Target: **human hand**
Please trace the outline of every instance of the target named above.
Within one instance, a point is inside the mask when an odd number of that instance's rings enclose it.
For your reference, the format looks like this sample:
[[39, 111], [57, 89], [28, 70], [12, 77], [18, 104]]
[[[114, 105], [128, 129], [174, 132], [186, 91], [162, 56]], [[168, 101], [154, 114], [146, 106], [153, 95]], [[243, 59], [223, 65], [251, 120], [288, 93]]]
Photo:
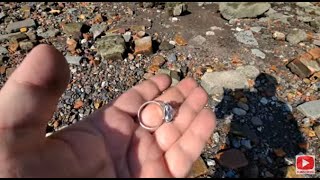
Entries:
[[[186, 177], [193, 163], [199, 156], [204, 146], [215, 126], [215, 117], [212, 110], [204, 108], [207, 101], [207, 94], [193, 79], [187, 78], [181, 81], [177, 86], [167, 89], [172, 81], [167, 75], [158, 75], [135, 86], [110, 103], [95, 112], [85, 119], [59, 131], [46, 138], [45, 133], [47, 122], [55, 111], [58, 100], [65, 89], [69, 79], [69, 67], [61, 53], [49, 45], [39, 45], [32, 50], [8, 80], [0, 92], [0, 177], [7, 177]], [[165, 101], [174, 101], [181, 105], [177, 117], [170, 123], [165, 123], [152, 133], [142, 128], [136, 121], [137, 112], [142, 103], [155, 98]], [[142, 114], [147, 123], [153, 123], [153, 119], [158, 116], [158, 110], [152, 110], [153, 106], [147, 106]]]

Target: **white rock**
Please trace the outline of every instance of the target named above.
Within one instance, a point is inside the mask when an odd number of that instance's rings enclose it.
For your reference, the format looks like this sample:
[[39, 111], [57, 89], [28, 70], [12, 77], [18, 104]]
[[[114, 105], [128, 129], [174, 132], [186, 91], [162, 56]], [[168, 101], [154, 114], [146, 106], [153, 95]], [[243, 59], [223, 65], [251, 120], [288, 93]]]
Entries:
[[207, 31], [206, 34], [206, 36], [212, 36], [216, 34], [212, 31]]

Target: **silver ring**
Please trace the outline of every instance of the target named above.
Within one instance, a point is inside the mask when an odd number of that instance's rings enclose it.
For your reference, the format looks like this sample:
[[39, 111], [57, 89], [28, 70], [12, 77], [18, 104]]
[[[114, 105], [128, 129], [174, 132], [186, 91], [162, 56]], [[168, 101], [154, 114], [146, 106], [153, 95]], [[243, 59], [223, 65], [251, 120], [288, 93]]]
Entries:
[[163, 121], [168, 123], [172, 121], [175, 114], [175, 111], [172, 106], [168, 103], [163, 102], [158, 100], [154, 100], [152, 101], [148, 101], [141, 105], [138, 111], [138, 119], [141, 126], [146, 129], [152, 131], [156, 130], [156, 129], [162, 125], [162, 122], [160, 125], [153, 127], [148, 126], [143, 123], [141, 119], [141, 112], [144, 108], [146, 106], [149, 104], [153, 103], [158, 105], [161, 109], [163, 114], [163, 118], [162, 119]]

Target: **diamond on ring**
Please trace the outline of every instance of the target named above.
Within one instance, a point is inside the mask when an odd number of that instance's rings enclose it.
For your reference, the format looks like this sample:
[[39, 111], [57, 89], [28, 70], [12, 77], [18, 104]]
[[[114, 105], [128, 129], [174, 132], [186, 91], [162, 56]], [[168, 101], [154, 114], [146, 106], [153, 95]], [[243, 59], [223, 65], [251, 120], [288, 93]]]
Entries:
[[143, 110], [145, 106], [151, 103], [157, 104], [161, 108], [163, 115], [162, 119], [163, 121], [168, 123], [172, 121], [174, 117], [175, 113], [175, 111], [173, 107], [168, 103], [163, 102], [158, 100], [153, 100], [155, 101], [148, 101], [141, 105], [141, 106], [138, 111], [138, 118], [140, 125], [144, 128], [148, 130], [154, 130], [158, 128], [162, 123], [159, 126], [153, 127], [146, 126], [142, 121], [141, 118], [141, 114], [142, 108]]

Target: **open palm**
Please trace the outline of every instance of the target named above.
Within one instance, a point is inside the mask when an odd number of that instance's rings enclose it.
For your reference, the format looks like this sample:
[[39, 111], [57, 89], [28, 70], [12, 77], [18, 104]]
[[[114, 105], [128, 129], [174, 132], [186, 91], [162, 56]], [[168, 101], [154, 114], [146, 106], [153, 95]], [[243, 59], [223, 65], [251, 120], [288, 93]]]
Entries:
[[[104, 107], [92, 114], [84, 120], [68, 127], [46, 138], [44, 137], [47, 120], [51, 118], [58, 100], [68, 83], [69, 69], [63, 56], [53, 47], [46, 45], [39, 45], [31, 51], [17, 70], [13, 73], [0, 92], [0, 176], [7, 177], [186, 177], [193, 163], [198, 157], [207, 140], [215, 127], [215, 118], [212, 110], [203, 108], [207, 102], [207, 94], [193, 79], [187, 78], [181, 81], [177, 86], [169, 88], [171, 81], [167, 75], [158, 75], [132, 88]], [[152, 133], [140, 127], [136, 120], [139, 107], [145, 102], [154, 99], [165, 101], [173, 101], [179, 104], [179, 112], [172, 123], [165, 123]], [[156, 121], [157, 111], [148, 106], [144, 111], [144, 117], [149, 122]]]

